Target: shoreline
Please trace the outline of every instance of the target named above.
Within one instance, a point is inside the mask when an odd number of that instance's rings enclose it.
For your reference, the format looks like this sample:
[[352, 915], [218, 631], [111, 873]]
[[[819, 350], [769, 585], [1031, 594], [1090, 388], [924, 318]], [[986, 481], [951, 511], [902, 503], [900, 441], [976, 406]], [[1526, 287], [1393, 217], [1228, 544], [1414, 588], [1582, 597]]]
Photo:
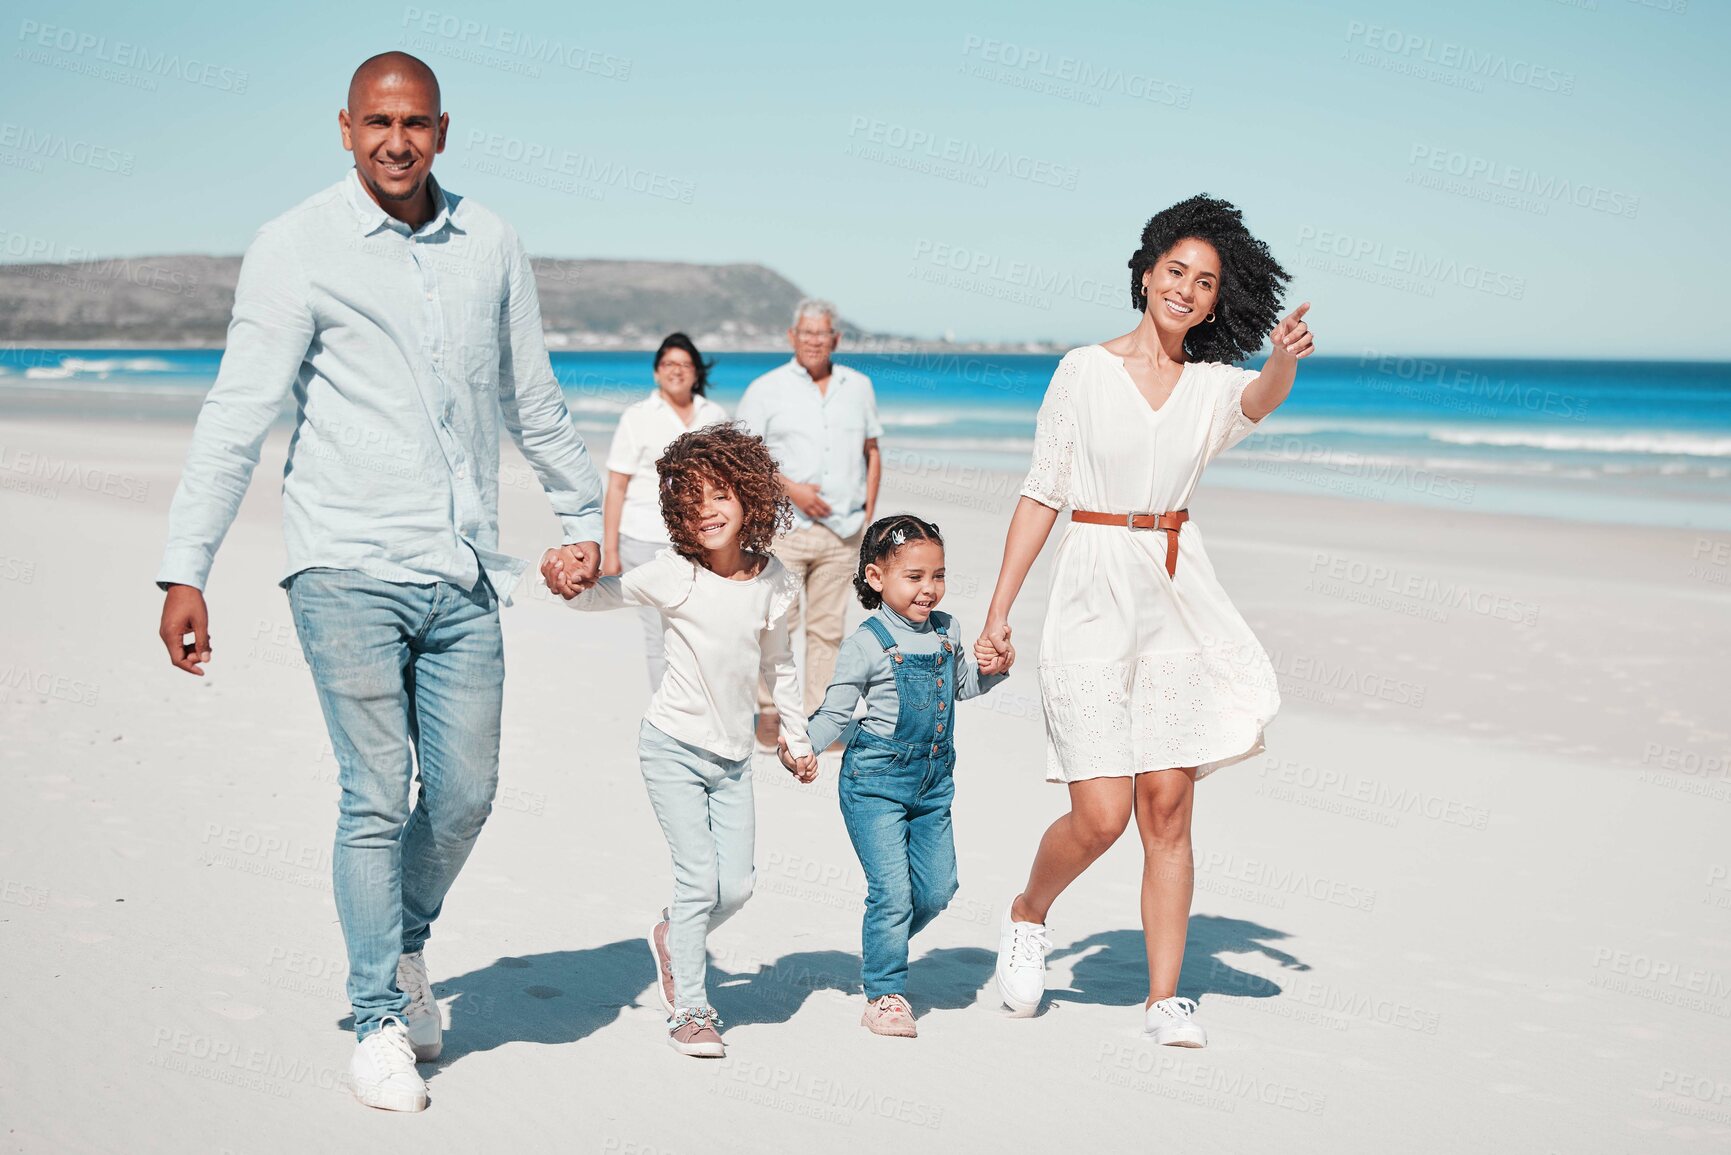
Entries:
[[[1465, 478], [1421, 466], [1342, 468], [1262, 457], [1240, 447], [1212, 464], [1199, 490], [1199, 502], [1214, 492], [1242, 494], [1247, 500], [1318, 501], [1346, 516], [1365, 510], [1465, 515], [1510, 524], [1589, 526], [1703, 536], [1731, 534], [1731, 501], [1683, 502], [1635, 490], [1609, 493], [1564, 479], [1535, 478], [1518, 475]], [[891, 441], [883, 451], [885, 485], [941, 507], [1008, 514], [1026, 470], [1002, 465], [1003, 452], [954, 450], [931, 446], [914, 437]], [[153, 436], [170, 435], [184, 448], [203, 398], [176, 391], [157, 395], [128, 394], [135, 412], [125, 418], [91, 414], [87, 405], [56, 390], [21, 387], [0, 396], [0, 430], [8, 424], [50, 432], [70, 422], [99, 435], [150, 430]], [[501, 440], [501, 491], [536, 487], [534, 476], [506, 437]], [[603, 466], [613, 426], [573, 416], [599, 470]], [[0, 486], [8, 484], [7, 474], [31, 472], [6, 463], [5, 442], [0, 440]], [[287, 411], [273, 425], [270, 438], [280, 441], [293, 424]], [[1653, 522], [1653, 509], [1664, 509], [1670, 521]], [[6, 405], [13, 398], [27, 401], [23, 407]], [[254, 482], [266, 477], [262, 462]]]
[[[1731, 359], [1703, 357], [1651, 357], [1639, 359], [1553, 356], [1538, 353], [1466, 355], [1434, 351], [1389, 350], [1365, 348], [1358, 353], [1321, 354], [1323, 360], [1365, 364], [1387, 360], [1437, 362], [1466, 365], [1487, 362], [1516, 364], [1604, 366], [1643, 365], [1731, 368]], [[892, 356], [903, 354], [971, 353], [1004, 356], [1056, 356], [1098, 342], [1079, 339], [1074, 341], [1038, 340], [1003, 342], [949, 342], [919, 338], [845, 337], [834, 358], [841, 364], [851, 355]], [[8, 348], [20, 352], [63, 349], [165, 352], [224, 350], [227, 343], [214, 341], [167, 342], [157, 341], [122, 342], [112, 338], [86, 338], [55, 340], [4, 338]], [[616, 344], [547, 344], [548, 353], [654, 353], [660, 342], [627, 340]], [[699, 344], [705, 352], [762, 355], [788, 355], [786, 342], [734, 346], [713, 342]], [[1267, 355], [1264, 349], [1248, 360], [1258, 362]]]

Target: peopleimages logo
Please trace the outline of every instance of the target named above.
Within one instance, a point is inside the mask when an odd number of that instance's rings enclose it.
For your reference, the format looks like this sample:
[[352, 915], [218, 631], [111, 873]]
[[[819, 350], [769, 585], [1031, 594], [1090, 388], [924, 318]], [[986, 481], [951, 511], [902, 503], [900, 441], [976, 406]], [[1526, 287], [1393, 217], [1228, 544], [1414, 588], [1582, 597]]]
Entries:
[[132, 43], [61, 26], [45, 24], [27, 19], [21, 21], [17, 38], [28, 48], [50, 50], [158, 77], [177, 79], [224, 91], [245, 94], [249, 78], [248, 72], [217, 65]]
[[1100, 92], [1113, 92], [1135, 100], [1187, 109], [1194, 93], [1190, 86], [1113, 66], [1103, 66], [1083, 58], [1050, 52], [999, 39], [970, 34], [964, 38], [963, 56], [976, 63], [972, 71], [964, 65], [964, 71], [980, 77], [1082, 101], [1091, 104], [1100, 104]]
[[100, 686], [72, 677], [26, 666], [9, 664], [0, 669], [0, 700], [4, 700], [14, 692], [36, 694], [42, 698], [64, 701], [79, 705], [94, 706], [100, 693]]
[[1402, 245], [1386, 245], [1379, 240], [1343, 232], [1304, 225], [1299, 230], [1297, 245], [1314, 253], [1359, 263], [1418, 280], [1451, 283], [1464, 288], [1514, 300], [1524, 299], [1526, 279], [1470, 261], [1460, 261], [1453, 257], [1432, 255]]
[[[483, 157], [537, 172], [600, 188], [614, 187], [649, 196], [691, 204], [695, 191], [694, 182], [632, 165], [609, 160], [536, 141], [475, 129], [468, 132], [467, 148]], [[511, 175], [504, 170], [493, 169], [503, 175]]]
[[1575, 89], [1575, 74], [1502, 53], [1475, 48], [1451, 41], [1355, 20], [1348, 23], [1348, 43], [1405, 60], [1456, 71], [1480, 80], [1498, 81], [1570, 96]]
[[536, 64], [556, 64], [571, 70], [589, 73], [606, 79], [626, 81], [630, 78], [633, 60], [555, 38], [444, 12], [409, 6], [404, 9], [402, 27], [410, 32], [429, 37], [434, 36], [471, 48], [517, 58]]
[[[1075, 189], [1079, 173], [1076, 167], [997, 147], [983, 147], [973, 142], [917, 126], [911, 126], [864, 115], [855, 115], [850, 118], [849, 136], [868, 145], [878, 146], [876, 150], [854, 150], [864, 158], [889, 160], [891, 156], [901, 155], [975, 173], [982, 177], [1000, 175], [1065, 189]], [[887, 150], [882, 156], [873, 156], [872, 151]]]
[[8, 121], [0, 124], [0, 147], [40, 160], [54, 160], [107, 172], [131, 176], [134, 165], [134, 153], [53, 132], [44, 132]]
[[1579, 182], [1455, 149], [1418, 143], [1411, 147], [1408, 163], [1416, 169], [1529, 196], [1540, 202], [1564, 202], [1579, 208], [1633, 219], [1638, 213], [1639, 197], [1589, 182]]

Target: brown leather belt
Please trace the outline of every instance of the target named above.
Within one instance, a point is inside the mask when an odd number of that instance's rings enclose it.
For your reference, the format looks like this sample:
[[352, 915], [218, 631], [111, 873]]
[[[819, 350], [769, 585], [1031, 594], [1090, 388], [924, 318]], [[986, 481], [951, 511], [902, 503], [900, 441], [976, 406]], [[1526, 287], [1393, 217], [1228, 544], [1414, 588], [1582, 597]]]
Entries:
[[1178, 537], [1183, 524], [1189, 520], [1188, 510], [1184, 510], [1156, 513], [1117, 514], [1072, 510], [1071, 517], [1073, 522], [1118, 526], [1133, 530], [1152, 530], [1167, 531], [1166, 569], [1170, 577], [1174, 577], [1178, 555]]

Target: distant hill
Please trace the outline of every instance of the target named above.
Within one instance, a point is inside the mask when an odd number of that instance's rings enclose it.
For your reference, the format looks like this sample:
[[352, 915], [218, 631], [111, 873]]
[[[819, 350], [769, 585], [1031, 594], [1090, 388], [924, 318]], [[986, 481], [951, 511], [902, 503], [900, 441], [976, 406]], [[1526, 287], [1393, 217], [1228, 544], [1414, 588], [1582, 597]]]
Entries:
[[[792, 306], [804, 295], [799, 287], [769, 268], [754, 264], [711, 265], [675, 262], [568, 259], [538, 259], [533, 261], [550, 348], [652, 348], [670, 331], [685, 330], [706, 350], [783, 349]], [[24, 344], [69, 344], [221, 346], [225, 339], [240, 262], [239, 256], [170, 255], [46, 264], [0, 264], [0, 340]], [[909, 349], [1006, 349], [1012, 347], [924, 340], [860, 331], [843, 321], [851, 346], [890, 351]], [[1015, 351], [1046, 351], [1046, 344], [1014, 345]]]

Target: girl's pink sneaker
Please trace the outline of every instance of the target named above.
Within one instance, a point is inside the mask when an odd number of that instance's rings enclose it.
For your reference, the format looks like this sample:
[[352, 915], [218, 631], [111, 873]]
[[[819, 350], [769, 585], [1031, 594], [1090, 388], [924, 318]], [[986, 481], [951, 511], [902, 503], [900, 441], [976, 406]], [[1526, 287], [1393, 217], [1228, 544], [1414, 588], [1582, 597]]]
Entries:
[[888, 994], [868, 1001], [861, 1020], [862, 1024], [875, 1034], [892, 1037], [917, 1038], [917, 1028], [913, 1012], [904, 997], [898, 994]]
[[721, 1058], [725, 1056], [725, 1048], [719, 1029], [721, 1022], [712, 1008], [681, 1008], [669, 1019], [669, 1043], [674, 1049], [687, 1056], [707, 1058]]

